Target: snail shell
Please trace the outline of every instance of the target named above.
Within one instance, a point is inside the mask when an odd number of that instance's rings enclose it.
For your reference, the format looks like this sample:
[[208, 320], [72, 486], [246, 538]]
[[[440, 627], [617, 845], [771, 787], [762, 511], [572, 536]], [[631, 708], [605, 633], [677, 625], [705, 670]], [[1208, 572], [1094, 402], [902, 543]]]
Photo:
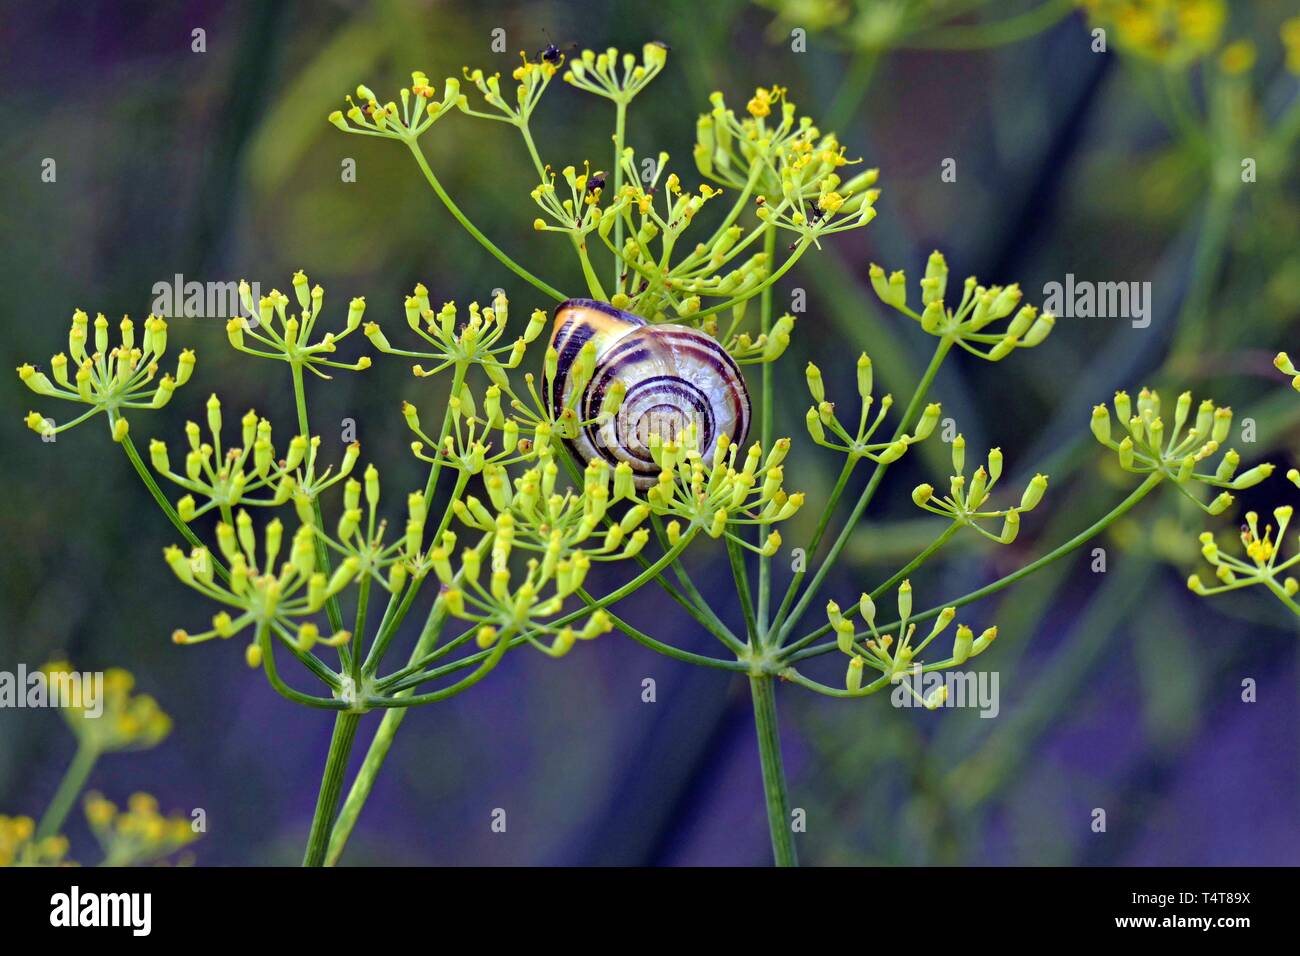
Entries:
[[595, 300], [571, 299], [557, 306], [551, 344], [559, 354], [554, 393], [549, 398], [553, 414], [559, 416], [573, 390], [572, 371], [581, 349], [589, 341], [595, 341], [596, 367], [576, 408], [582, 422], [597, 418], [611, 383], [621, 380], [627, 390], [618, 414], [604, 424], [588, 424], [567, 444], [584, 462], [600, 457], [613, 466], [625, 461], [631, 466], [637, 488], [649, 488], [660, 474], [650, 455], [651, 435], [658, 433], [663, 440], [670, 440], [694, 422], [702, 456], [709, 460], [721, 435], [727, 435], [734, 444], [744, 443], [751, 417], [750, 397], [738, 365], [714, 339], [701, 331], [677, 324], [650, 325], [643, 318]]

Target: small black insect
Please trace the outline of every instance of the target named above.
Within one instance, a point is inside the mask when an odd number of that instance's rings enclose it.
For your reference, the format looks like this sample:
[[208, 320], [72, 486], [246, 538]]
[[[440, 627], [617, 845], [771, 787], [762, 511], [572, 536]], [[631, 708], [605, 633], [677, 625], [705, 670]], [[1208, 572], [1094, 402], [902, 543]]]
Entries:
[[590, 175], [587, 181], [586, 188], [586, 192], [592, 192], [596, 190], [603, 189], [606, 183], [606, 176], [603, 171], [599, 171]]
[[578, 43], [568, 43], [564, 49], [556, 45], [550, 38], [548, 32], [542, 30], [547, 39], [546, 46], [537, 52], [538, 59], [557, 67], [564, 58], [566, 51], [570, 53], [578, 49]]

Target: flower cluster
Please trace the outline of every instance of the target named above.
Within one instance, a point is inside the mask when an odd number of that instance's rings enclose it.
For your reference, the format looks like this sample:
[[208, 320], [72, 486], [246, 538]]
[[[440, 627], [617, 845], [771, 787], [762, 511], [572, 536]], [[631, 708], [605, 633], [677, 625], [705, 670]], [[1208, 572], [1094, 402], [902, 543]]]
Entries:
[[1230, 434], [1233, 415], [1230, 407], [1217, 407], [1208, 398], [1198, 406], [1195, 417], [1191, 417], [1193, 398], [1190, 392], [1183, 392], [1176, 401], [1172, 425], [1167, 435], [1161, 412], [1161, 399], [1157, 392], [1143, 388], [1139, 394], [1135, 410], [1126, 391], [1116, 392], [1113, 402], [1115, 414], [1127, 432], [1118, 442], [1112, 438], [1112, 422], [1110, 412], [1105, 405], [1094, 406], [1091, 422], [1092, 432], [1100, 443], [1116, 452], [1120, 466], [1127, 472], [1169, 479], [1188, 498], [1211, 515], [1221, 514], [1233, 503], [1234, 495], [1224, 490], [1207, 506], [1187, 488], [1193, 482], [1220, 489], [1245, 490], [1266, 479], [1274, 469], [1273, 464], [1261, 464], [1239, 474], [1240, 456], [1232, 449], [1225, 451], [1214, 473], [1196, 471], [1197, 466], [1217, 453]]
[[[920, 282], [922, 311], [918, 313], [907, 305], [906, 276], [902, 270], [887, 275], [882, 267], [872, 263], [869, 272], [871, 284], [882, 302], [911, 317], [929, 334], [950, 340], [972, 354], [991, 361], [1000, 361], [1016, 349], [1038, 346], [1047, 338], [1055, 324], [1055, 316], [1028, 305], [1018, 308], [1022, 295], [1019, 285], [983, 287], [973, 275], [965, 280], [961, 300], [954, 310], [945, 305], [949, 269], [942, 254], [936, 250], [929, 257], [924, 278]], [[991, 324], [1010, 317], [1014, 311], [1014, 315], [1001, 332], [986, 331]]]
[[[454, 514], [465, 526], [484, 532], [490, 543], [485, 570], [481, 548], [465, 548], [460, 557], [459, 575], [453, 573], [451, 558], [456, 539], [449, 531], [431, 554], [432, 566], [447, 590], [442, 594], [452, 615], [479, 623], [477, 641], [484, 649], [517, 633], [552, 656], [563, 656], [578, 638], [590, 639], [609, 631], [613, 625], [608, 615], [597, 609], [580, 629], [555, 622], [567, 598], [580, 592], [592, 562], [630, 560], [642, 550], [650, 533], [642, 526], [650, 511], [644, 504], [631, 508], [617, 521], [609, 513], [610, 505], [632, 497], [631, 475], [612, 477], [608, 463], [593, 459], [583, 472], [581, 489], [556, 490], [560, 467], [550, 457], [512, 481], [503, 466], [494, 463], [483, 470], [488, 503], [472, 495], [452, 503]], [[528, 555], [522, 576], [511, 568], [512, 556]], [[553, 638], [549, 646], [540, 642], [543, 635]]]
[[590, 50], [583, 50], [580, 56], [570, 61], [563, 77], [565, 82], [577, 88], [625, 105], [647, 86], [662, 69], [666, 63], [668, 47], [660, 41], [643, 44], [641, 62], [630, 52], [621, 53], [615, 48], [611, 47], [600, 53]]
[[754, 195], [758, 219], [797, 234], [805, 242], [815, 241], [821, 236], [864, 226], [874, 218], [878, 169], [870, 168], [844, 180], [840, 173], [843, 166], [861, 164], [861, 159], [849, 159], [834, 133], [823, 134], [809, 116], [800, 116], [783, 87], [757, 88], [747, 103], [744, 116], [738, 117], [719, 91], [711, 95], [712, 110], [698, 118], [693, 156], [701, 173], [715, 183], [738, 190], [744, 198]]
[[[390, 543], [386, 542], [387, 523], [379, 519], [380, 485], [378, 470], [372, 463], [365, 470], [362, 481], [350, 478], [344, 486], [343, 509], [332, 536], [322, 528], [314, 528], [315, 533], [330, 549], [344, 557], [340, 569], [353, 568], [359, 580], [370, 580], [393, 593], [400, 592], [410, 578], [422, 578], [429, 569], [424, 553], [423, 540], [427, 514], [427, 505], [423, 491], [410, 492], [407, 497], [407, 517], [403, 535]], [[312, 513], [303, 499], [295, 501], [304, 528], [312, 524]], [[365, 508], [361, 508], [363, 491]]]
[[545, 170], [546, 178], [531, 192], [531, 196], [540, 208], [556, 225], [551, 225], [543, 218], [534, 219], [534, 230], [561, 232], [580, 242], [602, 222], [602, 210], [599, 204], [604, 188], [604, 173], [591, 173], [590, 163], [585, 163], [583, 172], [579, 173], [571, 164], [560, 171], [567, 188], [567, 197], [558, 193], [555, 186], [555, 174], [548, 166]]
[[[160, 743], [171, 731], [172, 721], [151, 695], [134, 693], [135, 680], [132, 674], [122, 668], [113, 668], [104, 672], [102, 712], [97, 718], [87, 713], [84, 704], [64, 706], [60, 711], [82, 747], [96, 754], [149, 749]], [[52, 682], [73, 675], [71, 665], [66, 662], [54, 662], [44, 666], [43, 670]]]
[[[1213, 566], [1219, 585], [1207, 587], [1196, 573], [1188, 578], [1188, 588], [1200, 595], [1214, 595], [1254, 585], [1263, 585], [1299, 617], [1300, 605], [1292, 599], [1300, 589], [1300, 584], [1295, 577], [1283, 574], [1300, 563], [1300, 549], [1288, 559], [1279, 561], [1283, 539], [1293, 516], [1293, 508], [1289, 505], [1275, 508], [1272, 513], [1277, 526], [1265, 525], [1262, 536], [1259, 527], [1259, 515], [1253, 511], [1248, 512], [1239, 533], [1244, 557], [1230, 555], [1221, 550], [1213, 532], [1205, 531], [1200, 535], [1201, 555]], [[1292, 386], [1300, 392], [1300, 375], [1285, 352], [1279, 352], [1274, 360], [1275, 366], [1284, 374], [1292, 377]], [[1286, 477], [1300, 487], [1300, 471], [1291, 468]], [[1267, 469], [1265, 475], [1272, 470], [1272, 465], [1265, 465], [1253, 470]]]
[[195, 548], [188, 556], [176, 546], [164, 550], [166, 562], [181, 582], [236, 613], [224, 610], [213, 616], [211, 629], [194, 634], [178, 629], [172, 634], [175, 644], [192, 644], [216, 638], [230, 638], [252, 625], [257, 631], [245, 654], [249, 667], [270, 666], [271, 633], [301, 658], [318, 642], [338, 646], [347, 643], [351, 633], [344, 631], [323, 639], [316, 624], [305, 619], [322, 611], [328, 598], [341, 592], [360, 572], [360, 562], [354, 558], [344, 561], [329, 577], [317, 569], [314, 535], [311, 525], [303, 525], [293, 537], [287, 558], [277, 573], [276, 567], [283, 541], [283, 527], [278, 518], [269, 521], [262, 534], [262, 561], [257, 558], [257, 538], [249, 512], [240, 510], [234, 524], [218, 523], [216, 531], [218, 546], [229, 567], [229, 583], [216, 579], [214, 558], [207, 548]]
[[67, 837], [59, 835], [46, 837], [39, 840], [35, 839], [35, 823], [30, 817], [22, 816], [12, 817], [0, 814], [0, 868], [15, 866], [48, 866], [71, 865], [65, 858], [69, 848]]
[[[326, 358], [337, 350], [337, 345], [360, 326], [365, 308], [364, 297], [351, 299], [344, 327], [340, 332], [325, 332], [315, 343], [311, 341], [323, 308], [323, 289], [319, 284], [311, 286], [306, 275], [300, 269], [291, 280], [300, 312], [288, 313], [289, 298], [275, 288], [254, 305], [249, 284], [242, 280], [239, 285], [239, 295], [245, 310], [256, 319], [240, 316], [230, 319], [226, 326], [227, 336], [232, 346], [246, 354], [288, 362], [294, 368], [305, 368], [322, 378], [329, 379], [329, 375], [321, 371], [322, 367], [357, 371], [367, 369], [372, 362], [367, 355], [352, 363], [342, 363]], [[246, 344], [249, 338], [266, 348], [257, 348]]]
[[[205, 441], [200, 424], [189, 420], [184, 427], [189, 448], [184, 460], [184, 475], [172, 471], [168, 445], [159, 439], [151, 440], [149, 448], [153, 469], [188, 492], [176, 505], [181, 519], [188, 522], [216, 508], [225, 517], [237, 506], [281, 506], [297, 496], [313, 500], [350, 473], [360, 454], [359, 444], [353, 443], [347, 449], [336, 473], [330, 465], [317, 474], [320, 437], [296, 435], [288, 442], [284, 457], [276, 459], [271, 423], [251, 409], [242, 417], [240, 445], [227, 448], [223, 447], [221, 402], [214, 392], [206, 404], [209, 441]], [[198, 504], [195, 495], [207, 500]]]
[[1223, 0], [1081, 0], [1092, 22], [1114, 30], [1119, 46], [1141, 57], [1175, 67], [1185, 66], [1213, 52], [1219, 45], [1228, 17], [1227, 3]]
[[480, 69], [463, 68], [463, 77], [481, 93], [486, 104], [497, 112], [491, 113], [473, 109], [468, 104], [467, 98], [461, 95], [456, 104], [466, 114], [482, 118], [507, 122], [517, 126], [526, 126], [542, 95], [557, 72], [556, 64], [545, 58], [530, 62], [527, 55], [521, 53], [522, 64], [511, 73], [516, 84], [513, 104], [502, 94], [500, 73], [487, 75]]
[[[448, 397], [451, 427], [441, 441], [431, 437], [422, 429], [417, 409], [409, 402], [403, 402], [402, 409], [408, 428], [421, 439], [411, 443], [411, 450], [415, 457], [432, 465], [444, 465], [459, 470], [467, 476], [479, 474], [490, 468], [496, 468], [548, 454], [549, 444], [542, 442], [543, 451], [535, 454], [533, 440], [520, 438], [520, 420], [514, 416], [506, 417], [502, 410], [501, 387], [494, 384], [485, 389], [481, 405], [475, 401], [470, 385], [462, 384], [459, 393]], [[535, 431], [549, 432], [549, 425], [542, 421], [535, 426]], [[502, 434], [495, 443], [490, 432], [498, 428]]]
[[[773, 527], [759, 547], [747, 542], [738, 531], [743, 526], [769, 527], [793, 516], [806, 500], [802, 492], [792, 494], [785, 491], [783, 462], [791, 446], [788, 438], [777, 439], [765, 457], [761, 444], [753, 443], [738, 466], [740, 447], [723, 434], [717, 441], [710, 461], [699, 452], [694, 423], [670, 442], [652, 433], [648, 449], [660, 472], [658, 480], [646, 490], [645, 505], [656, 515], [669, 518], [667, 538], [670, 545], [676, 545], [682, 535], [681, 524], [703, 530], [710, 538], [722, 538], [768, 558], [779, 550], [782, 536]], [[624, 464], [615, 469], [615, 492], [632, 488], [632, 470]]]
[[1219, 585], [1207, 587], [1196, 573], [1188, 578], [1188, 589], [1201, 596], [1214, 595], [1254, 585], [1264, 585], [1295, 611], [1300, 612], [1290, 600], [1300, 589], [1300, 584], [1295, 577], [1282, 574], [1300, 563], [1300, 550], [1279, 563], [1280, 548], [1293, 514], [1292, 506], [1274, 508], [1273, 515], [1277, 523], [1275, 540], [1273, 525], [1266, 525], [1261, 536], [1258, 513], [1252, 511], [1247, 513], [1240, 534], [1245, 559], [1221, 551], [1212, 531], [1203, 532], [1200, 537], [1202, 557], [1214, 568]]
[[508, 318], [508, 301], [504, 294], [498, 294], [490, 307], [480, 308], [478, 301], [469, 305], [469, 317], [458, 322], [458, 311], [455, 301], [445, 302], [436, 313], [432, 308], [425, 285], [419, 284], [405, 302], [405, 317], [408, 325], [433, 351], [413, 351], [393, 347], [377, 323], [367, 322], [363, 331], [372, 344], [383, 353], [435, 362], [431, 369], [417, 363], [412, 370], [415, 377], [429, 377], [453, 366], [478, 365], [496, 383], [506, 383], [506, 370], [518, 367], [528, 345], [539, 336], [546, 323], [546, 314], [540, 310], [534, 311], [523, 335], [502, 345]]
[[[918, 656], [954, 621], [956, 610], [952, 607], [944, 607], [937, 616], [927, 636], [914, 645], [917, 624], [911, 621], [913, 597], [911, 583], [905, 579], [896, 591], [898, 622], [878, 628], [876, 621], [876, 606], [870, 594], [862, 594], [855, 608], [842, 609], [834, 600], [827, 603], [826, 613], [840, 651], [849, 657], [845, 681], [846, 689], [852, 694], [870, 694], [912, 672], [928, 672], [959, 666], [985, 650], [997, 636], [997, 627], [989, 627], [977, 637], [967, 625], [958, 626], [949, 657], [926, 665]], [[881, 675], [869, 684], [863, 686], [863, 672], [868, 666]], [[944, 701], [942, 687], [934, 698], [920, 701], [932, 709]], [[868, 630], [859, 633], [854, 622], [854, 609]]]
[[[770, 256], [750, 246], [760, 232], [733, 225], [718, 229], [711, 239], [697, 245], [673, 265], [671, 257], [703, 206], [723, 193], [703, 183], [695, 192], [685, 189], [678, 175], [667, 171], [668, 154], [660, 153], [656, 158], [639, 161], [629, 146], [619, 159], [626, 182], [604, 210], [595, 210], [597, 234], [626, 271], [626, 291], [616, 293], [611, 300], [616, 307], [633, 311], [652, 320], [692, 317], [701, 311], [702, 297], [738, 298], [758, 287], [771, 272]], [[637, 172], [645, 162], [650, 164], [651, 175], [644, 182]], [[751, 253], [743, 259], [737, 259], [747, 248]], [[622, 233], [621, 245], [616, 235], [616, 226]]]
[[[769, 364], [781, 357], [789, 346], [796, 319], [791, 313], [784, 313], [773, 321], [770, 329], [755, 336], [743, 331], [737, 332], [734, 322], [719, 342], [739, 365]], [[719, 334], [716, 320], [711, 317], [703, 323], [703, 329], [716, 338]]]
[[343, 131], [349, 133], [413, 141], [424, 133], [440, 118], [454, 108], [467, 109], [466, 98], [460, 89], [460, 81], [454, 78], [445, 79], [442, 100], [436, 99], [436, 91], [425, 73], [415, 70], [411, 75], [411, 85], [400, 90], [401, 107], [392, 101], [382, 105], [368, 86], [360, 85], [356, 88], [356, 100], [350, 95], [346, 97], [349, 106], [346, 112], [336, 110], [328, 115], [329, 122]]
[[135, 793], [129, 797], [126, 808], [121, 809], [98, 792], [89, 792], [83, 800], [85, 816], [104, 853], [103, 866], [132, 866], [156, 862], [195, 842], [201, 835], [181, 812], [166, 816], [160, 813], [156, 799], [147, 793]]
[[143, 335], [138, 345], [133, 321], [124, 316], [119, 325], [119, 343], [110, 349], [109, 320], [101, 313], [95, 317], [92, 344], [87, 313], [78, 309], [74, 314], [68, 340], [68, 352], [55, 354], [50, 361], [50, 378], [42, 369], [26, 363], [17, 369], [20, 380], [37, 395], [66, 400], [89, 406], [86, 412], [59, 425], [35, 411], [28, 413], [25, 424], [43, 437], [54, 436], [104, 411], [108, 416], [114, 440], [121, 442], [127, 436], [129, 426], [122, 413], [126, 409], [157, 409], [167, 404], [176, 388], [188, 382], [195, 364], [194, 353], [186, 348], [180, 354], [175, 375], [165, 374], [158, 378], [159, 364], [167, 347], [167, 322], [154, 314], [145, 319]]
[[[1007, 545], [1015, 540], [1019, 529], [1021, 515], [1034, 509], [1042, 499], [1048, 484], [1047, 476], [1037, 473], [1027, 485], [1018, 505], [1000, 509], [990, 509], [985, 506], [1002, 474], [1003, 456], [999, 447], [989, 451], [986, 465], [978, 466], [968, 484], [965, 474], [965, 439], [959, 433], [951, 444], [954, 475], [950, 476], [948, 497], [936, 498], [933, 485], [920, 484], [912, 492], [913, 501], [924, 510], [949, 518], [958, 526], [970, 526], [987, 539]], [[996, 534], [980, 526], [979, 521], [1002, 519], [1002, 530]]]
[[886, 394], [880, 401], [879, 409], [873, 419], [871, 412], [874, 403], [872, 361], [866, 353], [862, 353], [857, 362], [857, 388], [860, 399], [860, 411], [856, 429], [852, 432], [845, 428], [836, 415], [836, 405], [826, 398], [825, 385], [820, 369], [813, 363], [808, 364], [805, 375], [808, 388], [814, 402], [805, 416], [806, 427], [817, 444], [846, 454], [855, 459], [865, 458], [885, 465], [900, 459], [910, 445], [925, 439], [932, 433], [941, 415], [941, 406], [935, 402], [926, 406], [912, 432], [882, 441], [871, 441], [893, 405], [892, 395]]

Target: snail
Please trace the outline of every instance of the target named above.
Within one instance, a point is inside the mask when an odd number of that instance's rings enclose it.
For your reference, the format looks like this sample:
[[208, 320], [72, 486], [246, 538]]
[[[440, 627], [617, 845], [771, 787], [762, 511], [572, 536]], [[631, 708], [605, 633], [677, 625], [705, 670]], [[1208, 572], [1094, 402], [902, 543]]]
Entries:
[[[572, 373], [580, 351], [588, 341], [595, 341], [595, 369], [576, 407], [580, 421], [589, 422], [567, 444], [585, 462], [599, 457], [613, 465], [626, 461], [632, 468], [636, 486], [643, 490], [655, 483], [659, 473], [650, 453], [651, 436], [657, 433], [663, 441], [671, 440], [694, 423], [700, 452], [709, 461], [721, 435], [726, 435], [735, 446], [744, 442], [752, 414], [748, 392], [738, 365], [712, 337], [698, 330], [675, 324], [650, 325], [645, 319], [604, 302], [574, 298], [557, 306], [551, 344], [559, 355], [554, 388], [548, 400], [557, 418], [569, 399], [574, 385]], [[617, 414], [603, 423], [595, 422], [611, 383], [621, 380], [627, 391]]]

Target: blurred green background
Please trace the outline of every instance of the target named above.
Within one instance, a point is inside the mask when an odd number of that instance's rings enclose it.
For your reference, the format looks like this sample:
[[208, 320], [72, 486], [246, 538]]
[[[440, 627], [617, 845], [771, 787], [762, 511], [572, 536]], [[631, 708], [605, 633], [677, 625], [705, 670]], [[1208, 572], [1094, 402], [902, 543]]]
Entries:
[[[879, 218], [811, 253], [776, 287], [778, 310], [801, 288], [809, 301], [778, 371], [778, 433], [796, 436], [785, 485], [824, 501], [840, 464], [806, 438], [803, 364], [817, 360], [833, 392], [852, 394], [852, 358], [867, 349], [885, 389], [905, 398], [931, 347], [925, 335], [878, 304], [865, 281], [869, 261], [919, 277], [931, 248], [944, 250], [954, 276], [1021, 284], [1032, 303], [1051, 280], [1151, 281], [1155, 320], [1144, 330], [1110, 319], [1061, 320], [1045, 345], [993, 365], [955, 356], [935, 390], [976, 456], [999, 444], [1013, 484], [1045, 470], [1052, 488], [1013, 546], [992, 550], [963, 539], [913, 580], [924, 607], [1018, 567], [1108, 510], [1131, 485], [1087, 434], [1089, 409], [1119, 388], [1191, 389], [1258, 423], [1242, 458], [1290, 464], [1300, 441], [1300, 401], [1269, 363], [1278, 348], [1299, 348], [1300, 233], [1295, 142], [1275, 135], [1297, 92], [1278, 30], [1292, 3], [1240, 3], [1187, 63], [1178, 44], [1126, 45], [1112, 23], [1107, 53], [1093, 52], [1092, 24], [1068, 3], [650, 3], [52, 3], [7, 15], [3, 43], [3, 303], [0, 351], [9, 368], [63, 350], [72, 309], [145, 316], [157, 281], [249, 279], [284, 289], [298, 267], [324, 286], [331, 315], [365, 294], [369, 317], [391, 326], [414, 283], [461, 304], [506, 288], [514, 322], [545, 301], [498, 265], [448, 217], [402, 148], [337, 132], [324, 118], [359, 81], [386, 96], [419, 68], [437, 82], [466, 65], [509, 73], [521, 50], [667, 42], [669, 65], [632, 107], [628, 142], [643, 154], [663, 149], [689, 184], [695, 120], [715, 88], [742, 102], [757, 85], [782, 84], [803, 113], [832, 118], [851, 154], [881, 168]], [[886, 696], [846, 703], [780, 690], [792, 805], [807, 809], [806, 863], [1252, 864], [1294, 862], [1300, 849], [1300, 689], [1295, 620], [1258, 589], [1207, 602], [1185, 591], [1205, 516], [1169, 494], [1144, 505], [1106, 537], [1107, 573], [1092, 573], [1087, 550], [961, 615], [1002, 633], [981, 666], [1000, 672], [1001, 714], [892, 708]], [[744, 681], [679, 665], [613, 634], [558, 663], [519, 652], [473, 693], [410, 714], [355, 834], [350, 863], [761, 863], [770, 853]], [[329, 736], [329, 719], [279, 699], [229, 645], [175, 648], [167, 635], [205, 619], [159, 558], [175, 537], [98, 419], [45, 444], [22, 425], [29, 408], [56, 415], [10, 375], [0, 380], [0, 669], [68, 655], [79, 669], [126, 666], [177, 720], [172, 737], [153, 752], [104, 759], [91, 782], [115, 800], [146, 788], [168, 809], [206, 808], [210, 832], [193, 850], [202, 864], [296, 862]], [[567, 291], [581, 287], [564, 244], [533, 232], [532, 168], [512, 129], [449, 115], [424, 141], [433, 168], [472, 219], [514, 257]], [[314, 427], [333, 443], [349, 418], [391, 489], [422, 484], [398, 408], [402, 398], [435, 408], [446, 382], [413, 379], [402, 361], [379, 360], [371, 371], [308, 384]], [[132, 436], [176, 440], [212, 389], [229, 409], [293, 419], [288, 378], [231, 350], [220, 320], [174, 319], [170, 342], [198, 351], [197, 373], [166, 410], [134, 418]], [[908, 498], [918, 481], [944, 482], [947, 449], [935, 439], [892, 472], [825, 592], [847, 600], [888, 576], [942, 529]], [[55, 713], [0, 711], [0, 813], [39, 815], [71, 756], [73, 742]], [[539, 149], [557, 167], [608, 153], [609, 105], [555, 83], [538, 113]], [[666, 624], [650, 589], [619, 606], [630, 620], [683, 647], [709, 649], [683, 617]], [[729, 593], [727, 562], [705, 547], [690, 565], [701, 591]], [[1278, 474], [1239, 503], [1268, 510], [1297, 496]], [[1233, 74], [1218, 53], [1242, 39], [1253, 43], [1253, 66]], [[782, 531], [789, 548], [811, 536], [816, 507]], [[1240, 158], [1258, 158], [1258, 181], [1239, 183]], [[821, 660], [808, 671], [837, 684], [839, 663]], [[495, 807], [511, 813], [508, 835], [488, 829]], [[1107, 807], [1108, 833], [1090, 832], [1092, 808]], [[1258, 681], [1258, 703], [1241, 702], [1242, 679]], [[71, 830], [75, 858], [90, 840], [79, 821]], [[642, 678], [657, 680], [657, 703], [641, 702]], [[790, 49], [794, 29], [806, 31], [806, 53]], [[57, 181], [42, 182], [43, 160], [56, 161]], [[206, 52], [192, 51], [192, 30], [205, 30]], [[499, 28], [511, 52], [491, 52]]]

